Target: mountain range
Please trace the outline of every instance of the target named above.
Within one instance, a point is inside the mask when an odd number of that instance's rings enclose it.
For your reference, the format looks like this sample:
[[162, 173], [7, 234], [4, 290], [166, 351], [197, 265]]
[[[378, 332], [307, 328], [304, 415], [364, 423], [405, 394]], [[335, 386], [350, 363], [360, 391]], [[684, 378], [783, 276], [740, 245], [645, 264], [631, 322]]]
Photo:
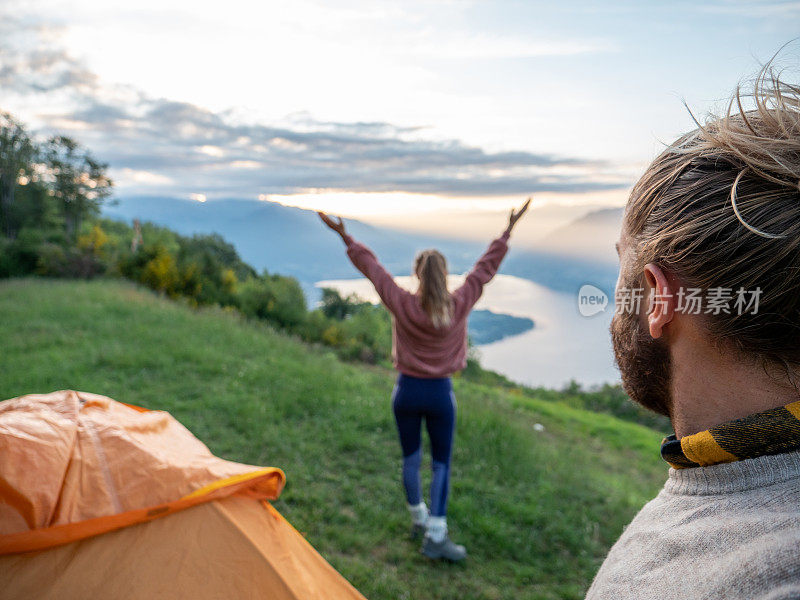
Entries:
[[[362, 276], [347, 260], [342, 242], [323, 226], [314, 211], [254, 200], [231, 199], [202, 202], [169, 197], [134, 196], [119, 198], [115, 205], [105, 207], [104, 216], [130, 221], [136, 218], [168, 227], [184, 235], [199, 233], [217, 233], [234, 245], [243, 259], [257, 269], [292, 276], [299, 280], [311, 306], [319, 299], [320, 293], [313, 283], [325, 279], [348, 279]], [[617, 273], [616, 261], [607, 255], [616, 238], [621, 209], [604, 209], [592, 212], [547, 236], [537, 248], [528, 249], [515, 247], [501, 267], [501, 272], [530, 280], [557, 291], [573, 293], [584, 283], [592, 283], [606, 290], [613, 288]], [[374, 250], [382, 264], [395, 275], [410, 275], [414, 254], [426, 248], [436, 247], [447, 257], [449, 270], [456, 274], [469, 270], [488, 244], [445, 236], [435, 237], [371, 225], [357, 220], [345, 219], [348, 232]]]

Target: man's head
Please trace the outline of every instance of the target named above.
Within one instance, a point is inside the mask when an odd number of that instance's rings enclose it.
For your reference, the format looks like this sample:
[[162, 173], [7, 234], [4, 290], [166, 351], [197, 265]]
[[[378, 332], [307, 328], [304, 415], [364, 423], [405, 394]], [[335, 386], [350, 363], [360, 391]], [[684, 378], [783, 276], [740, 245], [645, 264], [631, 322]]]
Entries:
[[[618, 248], [620, 252], [620, 275], [617, 284], [617, 312], [611, 325], [612, 339], [624, 386], [632, 399], [662, 414], [671, 414], [671, 348], [687, 323], [702, 334], [715, 350], [768, 367], [780, 366], [790, 381], [795, 377], [800, 360], [800, 87], [781, 82], [768, 64], [756, 79], [752, 96], [744, 96], [738, 89], [724, 116], [714, 118], [680, 138], [655, 159], [633, 189], [625, 213]], [[642, 289], [641, 310], [620, 311], [620, 298], [633, 289]], [[701, 308], [695, 315], [696, 304], [686, 307], [691, 290], [700, 290]], [[747, 100], [754, 104], [749, 111], [742, 107]]]

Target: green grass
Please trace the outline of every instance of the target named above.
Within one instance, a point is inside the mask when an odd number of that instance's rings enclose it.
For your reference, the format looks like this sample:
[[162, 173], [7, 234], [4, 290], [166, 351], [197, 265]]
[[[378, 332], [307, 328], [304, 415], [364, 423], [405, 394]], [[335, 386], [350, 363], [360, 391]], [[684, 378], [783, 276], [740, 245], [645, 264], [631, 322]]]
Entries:
[[608, 415], [591, 413], [526, 391], [484, 386], [454, 377], [458, 414], [448, 522], [454, 539], [467, 546], [470, 556], [463, 565], [429, 563], [407, 537], [408, 517], [399, 477], [400, 451], [389, 401], [396, 374], [386, 368], [343, 363], [330, 350], [310, 346], [261, 324], [218, 309], [193, 310], [127, 283], [107, 281], [81, 282], [25, 279], [0, 282], [0, 398], [64, 389], [91, 391], [133, 404], [169, 411], [221, 457], [246, 463], [281, 467], [287, 473], [287, 487], [275, 505], [354, 586], [371, 599], [582, 598], [606, 552], [638, 509], [658, 491], [668, 470], [657, 454], [662, 433]]

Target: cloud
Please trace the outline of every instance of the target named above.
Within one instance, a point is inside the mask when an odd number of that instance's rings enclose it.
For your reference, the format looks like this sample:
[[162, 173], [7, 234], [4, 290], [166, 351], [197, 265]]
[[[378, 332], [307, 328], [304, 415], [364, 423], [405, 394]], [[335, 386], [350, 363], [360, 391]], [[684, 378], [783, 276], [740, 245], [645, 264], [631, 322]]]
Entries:
[[42, 133], [60, 130], [87, 145], [98, 158], [109, 163], [120, 184], [120, 192], [180, 193], [201, 188], [209, 197], [300, 193], [315, 189], [343, 191], [402, 191], [454, 196], [489, 196], [527, 194], [539, 191], [579, 193], [626, 188], [631, 183], [624, 175], [617, 176], [614, 165], [572, 157], [522, 151], [491, 152], [453, 139], [435, 139], [425, 127], [399, 127], [387, 122], [337, 122], [316, 120], [305, 113], [293, 115], [280, 124], [249, 123], [231, 112], [215, 112], [190, 103], [151, 97], [132, 87], [106, 84], [59, 46], [53, 29], [40, 22], [17, 20], [6, 21], [0, 29], [0, 87], [40, 102], [52, 98], [51, 112], [38, 112]]
[[800, 14], [800, 2], [794, 1], [750, 0], [718, 0], [718, 1], [698, 5], [697, 9], [703, 12], [738, 15], [768, 17], [778, 17], [789, 18]]
[[[50, 45], [58, 34], [59, 28], [49, 24], [40, 22], [30, 17], [26, 18], [9, 15], [0, 5], [0, 88], [6, 92], [29, 93], [40, 93], [51, 92], [67, 88], [84, 93], [90, 93], [98, 84], [96, 76], [71, 57], [60, 47]], [[31, 40], [38, 42], [32, 46]]]
[[606, 39], [573, 39], [555, 38], [535, 40], [505, 36], [478, 34], [464, 34], [450, 33], [443, 37], [422, 37], [404, 51], [409, 54], [434, 57], [438, 59], [479, 59], [526, 58], [560, 56], [568, 56], [614, 52], [618, 50], [617, 45]]

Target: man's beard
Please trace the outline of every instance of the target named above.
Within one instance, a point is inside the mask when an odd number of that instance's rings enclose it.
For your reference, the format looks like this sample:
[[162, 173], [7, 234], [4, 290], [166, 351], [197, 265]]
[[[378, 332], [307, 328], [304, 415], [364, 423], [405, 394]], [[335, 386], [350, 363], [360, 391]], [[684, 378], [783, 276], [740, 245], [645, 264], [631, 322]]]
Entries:
[[[670, 389], [671, 377], [671, 369], [669, 349], [662, 339], [653, 339], [642, 325], [636, 312], [624, 310], [615, 314], [612, 320], [610, 328], [616, 363], [620, 370], [624, 390], [632, 400], [650, 410], [669, 417], [672, 405]], [[625, 286], [633, 290], [633, 286]]]

